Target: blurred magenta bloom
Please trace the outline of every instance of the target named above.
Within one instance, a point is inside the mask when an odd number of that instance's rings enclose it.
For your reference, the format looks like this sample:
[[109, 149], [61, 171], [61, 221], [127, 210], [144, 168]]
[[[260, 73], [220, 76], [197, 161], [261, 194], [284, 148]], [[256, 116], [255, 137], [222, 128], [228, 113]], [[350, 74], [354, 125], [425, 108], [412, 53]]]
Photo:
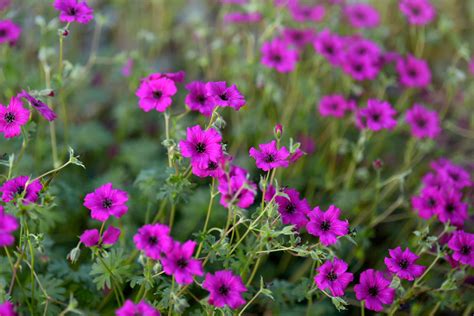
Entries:
[[133, 70], [134, 62], [132, 58], [128, 58], [126, 62], [124, 64], [121, 69], [121, 72], [124, 77], [130, 77], [132, 74]]
[[320, 22], [324, 18], [326, 10], [323, 5], [310, 5], [300, 4], [298, 0], [288, 1], [288, 5], [292, 18], [297, 22]]
[[356, 116], [356, 122], [358, 127], [363, 129], [367, 128], [373, 131], [379, 131], [383, 129], [391, 130], [397, 125], [397, 121], [393, 118], [397, 113], [387, 101], [385, 101], [374, 99], [369, 99], [368, 104], [366, 108], [359, 109]]
[[218, 190], [221, 194], [220, 204], [226, 208], [231, 205], [236, 205], [241, 208], [245, 209], [254, 203], [257, 188], [256, 184], [248, 180], [249, 173], [244, 169], [238, 166], [232, 165], [228, 174], [224, 174], [219, 177], [219, 181]]
[[191, 110], [200, 112], [204, 116], [210, 117], [216, 105], [213, 98], [209, 95], [208, 95], [206, 87], [206, 83], [199, 81], [194, 81], [187, 84], [185, 88], [189, 91], [185, 99], [185, 103]]
[[344, 9], [344, 12], [351, 25], [356, 28], [372, 28], [377, 27], [380, 23], [380, 16], [378, 11], [372, 6], [368, 4], [362, 3], [355, 3], [347, 5]]
[[60, 15], [59, 18], [61, 22], [68, 22], [66, 23], [77, 22], [82, 24], [86, 24], [93, 19], [93, 9], [88, 6], [86, 1], [70, 0], [55, 0], [53, 5], [56, 10], [60, 11]]
[[415, 25], [425, 25], [432, 21], [436, 15], [436, 11], [434, 7], [429, 0], [400, 0], [399, 7], [401, 11], [407, 18], [409, 23]]
[[15, 316], [19, 315], [15, 312], [15, 308], [14, 306], [11, 302], [7, 301], [6, 301], [0, 304], [0, 315], [5, 316]]
[[[19, 226], [18, 220], [12, 215], [5, 213], [3, 206], [0, 205], [0, 247], [10, 246], [14, 243], [14, 239], [13, 232], [17, 230]], [[0, 315], [4, 315], [1, 312], [2, 310], [0, 304]]]
[[320, 115], [324, 117], [328, 116], [332, 116], [338, 118], [342, 118], [348, 109], [347, 100], [342, 95], [338, 94], [334, 94], [332, 95], [327, 95], [322, 97], [319, 103], [318, 107]]
[[143, 300], [136, 304], [132, 301], [130, 300], [126, 300], [123, 306], [117, 310], [115, 311], [115, 315], [118, 316], [160, 316], [160, 312], [157, 310], [151, 305], [150, 304]]
[[468, 233], [460, 230], [454, 232], [451, 238], [448, 243], [448, 247], [454, 252], [452, 258], [456, 261], [462, 264], [471, 265], [469, 266], [474, 267], [474, 234]]
[[24, 90], [19, 94], [18, 93], [17, 97], [26, 99], [33, 108], [37, 110], [40, 114], [42, 116], [47, 120], [50, 121], [54, 121], [57, 117], [56, 113], [46, 104], [38, 99], [35, 98]]
[[5, 43], [6, 43], [10, 45], [15, 45], [19, 38], [21, 34], [21, 28], [10, 20], [0, 20], [0, 44]]
[[285, 73], [293, 71], [295, 67], [298, 60], [298, 54], [296, 50], [289, 48], [287, 43], [280, 39], [276, 38], [269, 42], [264, 42], [261, 49], [262, 58], [261, 59], [261, 63], [265, 66], [269, 68], [275, 68], [278, 72]]
[[283, 30], [282, 34], [284, 41], [300, 49], [304, 48], [307, 44], [311, 44], [313, 41], [315, 37], [315, 32], [313, 29], [307, 28], [303, 29], [293, 28], [288, 28], [288, 27]]
[[397, 59], [396, 68], [399, 78], [400, 83], [405, 87], [418, 88], [424, 88], [428, 86], [431, 82], [431, 71], [428, 64], [425, 60], [419, 59], [409, 54], [405, 59], [401, 58]]
[[415, 104], [413, 107], [406, 112], [406, 121], [410, 126], [412, 135], [417, 138], [434, 138], [438, 136], [441, 131], [439, 117], [436, 111], [431, 111], [419, 104]]

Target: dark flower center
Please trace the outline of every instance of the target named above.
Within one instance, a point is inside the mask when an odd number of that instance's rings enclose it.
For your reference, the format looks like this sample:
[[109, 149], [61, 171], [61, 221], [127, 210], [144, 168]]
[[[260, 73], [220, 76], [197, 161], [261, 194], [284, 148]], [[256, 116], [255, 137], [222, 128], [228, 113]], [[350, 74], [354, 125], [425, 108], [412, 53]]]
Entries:
[[113, 202], [110, 198], [106, 198], [104, 199], [102, 204], [103, 208], [107, 209], [111, 208], [111, 207], [113, 203]]
[[327, 279], [330, 281], [334, 281], [337, 280], [338, 276], [337, 275], [334, 271], [330, 271], [327, 275]]
[[158, 100], [159, 99], [161, 98], [163, 94], [162, 91], [154, 91], [153, 94], [153, 98]]
[[373, 297], [376, 297], [378, 295], [379, 291], [377, 287], [375, 286], [373, 286], [369, 288], [368, 291], [369, 295]]
[[179, 268], [182, 269], [186, 268], [188, 265], [188, 261], [184, 258], [180, 258], [176, 263]]
[[454, 212], [456, 208], [454, 204], [450, 203], [448, 203], [445, 208], [448, 213], [452, 213]]
[[77, 13], [77, 9], [74, 7], [72, 7], [68, 9], [68, 14], [72, 16], [75, 16]]
[[266, 163], [270, 163], [275, 161], [275, 158], [273, 154], [267, 154], [264, 159], [264, 160]]
[[366, 18], [366, 16], [364, 12], [362, 11], [356, 11], [354, 14], [355, 17], [360, 20], [365, 20]]
[[225, 93], [223, 93], [220, 95], [219, 96], [221, 100], [225, 101], [229, 100], [229, 98], [227, 94], [228, 93], [223, 92]]
[[216, 170], [218, 168], [218, 164], [216, 162], [210, 161], [209, 160], [208, 167], [207, 169], [210, 170]]
[[458, 181], [460, 177], [459, 174], [452, 172], [448, 172], [449, 178], [450, 176], [452, 180], [457, 181]]
[[426, 127], [427, 123], [427, 121], [423, 118], [418, 118], [416, 122], [417, 125], [421, 128], [422, 128]]
[[201, 95], [196, 96], [196, 99], [198, 103], [202, 104], [206, 101], [206, 97], [204, 95], [200, 94]]
[[417, 77], [418, 73], [415, 69], [409, 69], [407, 73], [408, 73], [408, 76], [413, 78]]
[[157, 244], [158, 242], [157, 237], [155, 236], [149, 236], [148, 239], [148, 243], [153, 246]]
[[7, 30], [5, 29], [0, 29], [0, 37], [5, 37], [7, 34]]
[[202, 154], [200, 153], [204, 153], [206, 150], [206, 145], [204, 143], [200, 142], [196, 144], [195, 147], [196, 152]]
[[225, 285], [221, 285], [218, 289], [219, 294], [223, 296], [227, 296], [229, 293], [229, 287]]
[[331, 227], [331, 225], [329, 221], [323, 221], [320, 226], [320, 229], [323, 231], [329, 231]]
[[405, 269], [404, 270], [408, 268], [408, 264], [409, 265], [407, 260], [405, 259], [403, 259], [399, 261], [399, 265], [401, 269]]
[[363, 68], [363, 65], [359, 63], [358, 63], [354, 65], [354, 70], [357, 72], [362, 72]]
[[285, 209], [287, 213], [291, 214], [295, 212], [296, 211], [296, 207], [295, 204], [291, 203], [287, 204], [287, 205]]
[[371, 116], [372, 120], [376, 122], [380, 121], [381, 117], [380, 113], [373, 113]]
[[333, 55], [335, 51], [333, 46], [329, 45], [325, 45], [324, 50], [327, 54]]
[[278, 63], [282, 61], [282, 56], [278, 54], [274, 54], [271, 58], [274, 62]]
[[462, 246], [462, 247], [460, 251], [462, 255], [469, 255], [471, 251], [471, 247], [467, 245], [466, 245]]
[[421, 12], [420, 8], [416, 6], [412, 6], [411, 9], [412, 14], [416, 16], [418, 16], [422, 13]]
[[7, 112], [4, 116], [5, 121], [8, 123], [13, 123], [15, 120], [15, 115], [13, 113], [9, 112]]
[[16, 194], [20, 195], [24, 192], [25, 188], [25, 187], [21, 185], [17, 187]]
[[429, 198], [427, 202], [428, 206], [431, 208], [435, 207], [436, 206], [436, 202], [434, 198]]

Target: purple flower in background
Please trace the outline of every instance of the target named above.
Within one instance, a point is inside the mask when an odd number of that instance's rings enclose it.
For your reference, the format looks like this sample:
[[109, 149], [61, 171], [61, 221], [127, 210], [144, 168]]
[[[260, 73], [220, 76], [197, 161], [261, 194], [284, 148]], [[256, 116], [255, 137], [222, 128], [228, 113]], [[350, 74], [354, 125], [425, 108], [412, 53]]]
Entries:
[[187, 140], [181, 140], [179, 144], [183, 157], [190, 158], [192, 163], [196, 163], [203, 167], [203, 168], [209, 165], [209, 161], [217, 162], [221, 157], [223, 153], [221, 144], [222, 138], [220, 134], [216, 130], [212, 128], [203, 131], [199, 125], [187, 128]]
[[6, 8], [11, 4], [11, 0], [0, 0], [0, 11], [4, 10]]
[[304, 48], [306, 45], [312, 43], [314, 38], [315, 34], [313, 30], [309, 28], [305, 29], [291, 28], [285, 28], [282, 33], [284, 41], [300, 49]]
[[124, 64], [121, 69], [122, 76], [126, 77], [130, 77], [132, 74], [134, 63], [133, 59], [132, 58], [128, 58], [126, 62]]
[[25, 98], [33, 108], [37, 110], [46, 120], [51, 121], [55, 120], [57, 117], [56, 113], [44, 103], [38, 99], [35, 98], [24, 90], [19, 94], [16, 96], [20, 98]]
[[391, 281], [385, 279], [383, 273], [372, 269], [369, 269], [361, 273], [360, 278], [359, 284], [355, 285], [354, 288], [356, 294], [356, 298], [360, 301], [365, 301], [365, 305], [367, 309], [379, 312], [383, 310], [383, 304], [389, 305], [393, 302], [395, 295], [395, 291], [392, 287], [391, 289], [390, 286]]
[[187, 284], [192, 284], [194, 275], [201, 276], [204, 274], [201, 261], [192, 258], [196, 243], [193, 241], [188, 241], [183, 244], [176, 242], [161, 260], [165, 274], [169, 275], [173, 275], [177, 283], [182, 285]]
[[59, 18], [61, 22], [71, 23], [72, 22], [77, 22], [82, 24], [86, 24], [93, 19], [93, 9], [88, 6], [86, 1], [70, 0], [55, 0], [53, 5], [56, 10], [60, 11], [60, 15]]
[[452, 189], [450, 190], [446, 189], [442, 191], [441, 202], [438, 208], [438, 218], [442, 223], [446, 223], [450, 222], [453, 226], [461, 227], [464, 225], [464, 221], [468, 218], [468, 205], [462, 201], [462, 194], [459, 192]]
[[[0, 247], [9, 246], [11, 246], [14, 242], [14, 236], [11, 234], [18, 229], [19, 225], [18, 221], [17, 220], [13, 215], [7, 214], [5, 212], [3, 206], [0, 205]], [[2, 315], [1, 312], [0, 315]]]
[[173, 81], [175, 84], [184, 82], [186, 74], [185, 71], [179, 71], [175, 72], [165, 73], [161, 73], [159, 72], [150, 74], [149, 76], [144, 79], [146, 80], [156, 80], [161, 78], [165, 78]]
[[98, 188], [93, 192], [86, 195], [84, 201], [83, 205], [91, 211], [91, 217], [96, 220], [103, 222], [107, 220], [111, 216], [118, 218], [122, 217], [128, 210], [126, 203], [128, 200], [128, 196], [127, 192], [113, 188], [111, 183], [106, 183]]
[[277, 144], [275, 140], [268, 143], [259, 145], [259, 151], [253, 147], [249, 149], [249, 155], [256, 160], [256, 164], [258, 168], [263, 170], [268, 171], [275, 168], [282, 167], [284, 168], [288, 167], [289, 163], [288, 159], [290, 155], [289, 151], [284, 146], [279, 149], [277, 148]]
[[278, 72], [285, 73], [293, 71], [295, 67], [298, 60], [298, 54], [296, 50], [288, 48], [287, 43], [280, 39], [276, 38], [269, 42], [264, 42], [261, 49], [262, 58], [261, 59], [261, 63], [268, 68], [275, 68]]
[[397, 248], [389, 250], [390, 257], [385, 257], [384, 262], [390, 272], [396, 274], [399, 278], [404, 279], [410, 281], [414, 280], [422, 275], [426, 268], [421, 265], [415, 264], [415, 261], [419, 259], [419, 256], [411, 252], [409, 248], [402, 250], [401, 247], [397, 247]]
[[316, 269], [317, 274], [314, 278], [314, 280], [319, 289], [324, 290], [328, 288], [330, 289], [332, 296], [338, 297], [344, 295], [344, 291], [348, 285], [353, 279], [353, 274], [347, 271], [348, 267], [347, 263], [340, 259], [335, 257], [332, 261], [328, 260], [326, 262]]
[[233, 309], [235, 309], [246, 303], [241, 294], [247, 291], [247, 290], [240, 276], [234, 274], [229, 270], [220, 270], [222, 271], [217, 271], [213, 274], [207, 273], [204, 281], [202, 287], [210, 292], [209, 300], [209, 304], [221, 308], [227, 305]]
[[4, 43], [8, 43], [10, 45], [15, 45], [19, 38], [21, 34], [21, 28], [10, 20], [0, 20], [0, 44]]
[[325, 7], [322, 5], [304, 5], [297, 2], [299, 1], [290, 1], [288, 4], [291, 15], [293, 19], [297, 22], [320, 22], [324, 18], [325, 14]]
[[185, 103], [190, 109], [194, 111], [198, 111], [205, 116], [210, 117], [216, 105], [213, 98], [207, 93], [206, 84], [203, 82], [198, 81], [194, 81], [186, 85], [185, 87], [189, 92], [185, 99]]
[[237, 88], [235, 84], [228, 86], [225, 81], [220, 81], [218, 82], [210, 82], [206, 83], [206, 89], [209, 97], [213, 100], [214, 104], [218, 106], [225, 107], [229, 106], [233, 108], [238, 111], [242, 107], [246, 104], [244, 97]]
[[392, 117], [397, 113], [388, 102], [380, 100], [374, 99], [369, 99], [367, 107], [359, 110], [356, 117], [357, 126], [360, 128], [367, 128], [373, 131], [379, 131], [383, 129], [387, 129], [391, 130], [397, 125], [397, 121]]
[[11, 302], [7, 301], [6, 301], [0, 304], [0, 315], [5, 316], [15, 316], [19, 315], [15, 312], [15, 308], [14, 306]]
[[170, 229], [167, 225], [161, 224], [147, 224], [142, 226], [135, 235], [133, 239], [137, 249], [144, 252], [146, 256], [154, 260], [158, 260], [162, 258], [162, 253], [167, 253], [171, 249], [173, 245], [173, 241], [170, 235]]
[[150, 79], [148, 78], [142, 81], [139, 87], [136, 92], [136, 95], [139, 99], [139, 106], [143, 111], [148, 112], [154, 109], [160, 112], [164, 112], [172, 103], [172, 99], [171, 97], [175, 95], [177, 91], [177, 88], [174, 81], [170, 79], [163, 77]]
[[431, 83], [431, 72], [427, 62], [425, 60], [419, 59], [413, 56], [409, 55], [404, 59], [400, 57], [397, 61], [396, 68], [399, 78], [400, 83], [405, 87], [418, 88], [423, 88], [427, 86]]
[[258, 12], [231, 12], [224, 15], [224, 22], [230, 24], [239, 24], [256, 23], [262, 20], [262, 14]]
[[456, 261], [462, 264], [467, 264], [474, 268], [474, 234], [467, 233], [463, 231], [455, 231], [452, 236], [448, 243], [448, 247], [454, 252], [452, 258]]
[[322, 97], [319, 103], [319, 107], [318, 107], [320, 115], [325, 117], [328, 116], [332, 116], [338, 118], [343, 117], [348, 107], [346, 99], [342, 95], [338, 94], [331, 95], [327, 95]]
[[324, 30], [317, 34], [313, 43], [315, 51], [325, 57], [331, 64], [336, 65], [340, 64], [343, 52], [344, 44], [342, 39], [338, 34], [333, 34], [328, 30]]
[[38, 196], [43, 187], [40, 180], [35, 180], [30, 183], [28, 183], [31, 179], [27, 176], [21, 176], [14, 178], [7, 181], [0, 187], [0, 191], [2, 194], [2, 201], [6, 203], [11, 201], [17, 197], [22, 196], [22, 202], [25, 206], [31, 203], [35, 203], [38, 199]]
[[420, 195], [412, 197], [411, 203], [413, 208], [417, 210], [420, 217], [424, 219], [428, 219], [437, 214], [439, 205], [441, 204], [441, 193], [437, 188], [433, 187], [426, 187], [421, 191]]
[[343, 221], [339, 219], [340, 213], [340, 209], [339, 209], [333, 205], [331, 205], [326, 212], [322, 212], [319, 207], [315, 207], [312, 211], [308, 213], [309, 221], [306, 226], [307, 231], [312, 235], [320, 238], [320, 242], [324, 245], [327, 246], [337, 243], [337, 237], [347, 235], [349, 230], [349, 224], [347, 220]]
[[459, 166], [454, 164], [450, 161], [443, 158], [431, 163], [431, 167], [437, 172], [437, 182], [441, 183], [441, 187], [453, 188], [457, 190], [461, 190], [472, 185], [469, 172], [463, 168]]
[[6, 107], [0, 104], [0, 133], [3, 133], [5, 138], [12, 138], [21, 135], [21, 126], [25, 125], [29, 121], [30, 113], [29, 109], [24, 109], [20, 98], [12, 97], [10, 101], [10, 104]]
[[138, 303], [139, 304], [135, 304], [130, 300], [126, 300], [123, 306], [115, 311], [115, 315], [118, 316], [160, 316], [160, 312], [157, 310], [151, 305], [145, 301], [143, 300]]
[[310, 207], [306, 199], [300, 199], [300, 195], [298, 191], [290, 188], [291, 189], [284, 189], [283, 192], [289, 197], [281, 196], [276, 196], [275, 201], [278, 206], [278, 210], [281, 216], [283, 224], [295, 225], [297, 229], [302, 229], [300, 228], [305, 227], [308, 221], [307, 215], [310, 211]]
[[440, 123], [439, 117], [436, 111], [431, 111], [419, 104], [415, 104], [413, 107], [406, 112], [406, 119], [407, 123], [411, 126], [411, 131], [413, 136], [417, 138], [435, 138], [441, 132]]
[[353, 78], [358, 81], [367, 80], [372, 80], [376, 78], [380, 71], [380, 69], [376, 63], [371, 59], [366, 57], [362, 57], [346, 56], [347, 57], [342, 64], [343, 68], [342, 69]]
[[399, 7], [402, 13], [408, 18], [408, 23], [415, 25], [425, 25], [432, 21], [435, 17], [436, 13], [435, 9], [429, 0], [400, 0]]
[[373, 28], [378, 26], [380, 22], [380, 16], [378, 11], [372, 6], [368, 4], [362, 3], [355, 3], [347, 5], [344, 9], [344, 12], [351, 25], [356, 28]]
[[99, 230], [97, 229], [88, 229], [90, 230], [85, 230], [80, 237], [80, 241], [87, 247], [91, 247], [95, 246], [99, 244], [100, 237]]
[[469, 72], [470, 70], [471, 75], [474, 75], [474, 56], [472, 56], [468, 66]]
[[248, 172], [242, 168], [234, 165], [230, 167], [230, 172], [219, 177], [219, 181], [218, 190], [221, 194], [220, 204], [227, 208], [231, 204], [237, 205], [239, 207], [245, 209], [254, 203], [257, 187], [256, 185], [248, 180]]

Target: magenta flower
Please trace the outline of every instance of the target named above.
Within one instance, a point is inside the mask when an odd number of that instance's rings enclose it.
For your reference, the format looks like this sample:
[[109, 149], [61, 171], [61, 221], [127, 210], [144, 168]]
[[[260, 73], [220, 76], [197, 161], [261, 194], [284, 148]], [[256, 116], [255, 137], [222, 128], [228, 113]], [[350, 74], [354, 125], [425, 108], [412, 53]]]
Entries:
[[10, 45], [15, 45], [19, 38], [21, 34], [21, 28], [14, 23], [10, 20], [0, 20], [0, 44], [6, 43]]
[[306, 153], [298, 148], [292, 153], [291, 154], [289, 160], [290, 163], [295, 163], [302, 157], [306, 154]]
[[288, 167], [289, 163], [288, 159], [290, 155], [289, 151], [284, 146], [279, 149], [277, 148], [277, 144], [275, 140], [268, 143], [259, 145], [259, 151], [253, 147], [249, 149], [249, 155], [256, 160], [256, 164], [259, 169], [266, 171], [276, 168], [281, 167], [285, 168]]
[[379, 131], [383, 129], [387, 129], [391, 130], [397, 125], [397, 121], [392, 117], [397, 113], [388, 102], [380, 100], [374, 99], [369, 99], [367, 107], [359, 110], [356, 117], [357, 126], [360, 128], [367, 128], [373, 131]]
[[450, 161], [446, 159], [440, 159], [431, 164], [432, 168], [437, 172], [437, 181], [445, 188], [453, 188], [457, 190], [461, 190], [472, 185], [469, 172], [459, 166], [454, 164]]
[[14, 305], [10, 302], [8, 301], [6, 301], [0, 304], [0, 315], [5, 316], [16, 316], [18, 315], [15, 311]]
[[[14, 236], [11, 234], [18, 229], [19, 225], [18, 221], [17, 220], [13, 215], [7, 214], [5, 212], [3, 206], [0, 205], [0, 247], [9, 246], [11, 246], [14, 242], [15, 241]], [[2, 315], [1, 312], [0, 315]]]
[[4, 10], [5, 9], [11, 4], [11, 0], [0, 0], [0, 11]]
[[297, 2], [299, 1], [290, 1], [289, 6], [290, 12], [293, 18], [297, 22], [318, 22], [322, 20], [325, 15], [325, 7], [322, 5], [313, 5], [315, 6], [308, 5], [304, 5]]
[[201, 276], [204, 274], [201, 261], [192, 258], [196, 244], [194, 241], [188, 241], [182, 244], [175, 242], [171, 249], [161, 259], [161, 260], [165, 274], [169, 275], [173, 275], [177, 283], [182, 285], [187, 284], [192, 284], [194, 275]]
[[238, 111], [242, 107], [244, 106], [246, 102], [244, 97], [237, 88], [235, 84], [228, 87], [225, 81], [221, 81], [217, 82], [210, 82], [206, 83], [206, 88], [208, 95], [213, 100], [214, 104], [218, 106], [225, 107], [229, 106], [233, 108]]
[[223, 19], [225, 23], [230, 24], [241, 24], [256, 23], [262, 20], [262, 14], [258, 12], [254, 11], [256, 12], [231, 12], [224, 15]]
[[340, 213], [340, 209], [339, 209], [333, 205], [331, 205], [326, 212], [322, 212], [319, 207], [315, 207], [312, 211], [308, 213], [309, 221], [306, 226], [307, 231], [312, 235], [320, 238], [320, 241], [323, 245], [328, 246], [337, 243], [337, 237], [347, 235], [349, 230], [349, 224], [347, 220], [343, 221], [339, 219]]
[[450, 222], [453, 226], [461, 227], [464, 225], [464, 221], [468, 218], [468, 205], [462, 201], [462, 195], [460, 192], [453, 190], [443, 190], [441, 197], [441, 202], [438, 208], [438, 218], [442, 223], [446, 223]]
[[317, 34], [313, 44], [315, 51], [320, 54], [328, 60], [331, 64], [335, 65], [339, 65], [341, 61], [344, 50], [344, 43], [341, 37], [337, 34], [333, 34], [328, 30], [326, 29], [321, 32]]
[[256, 184], [249, 181], [248, 178], [248, 172], [244, 169], [240, 167], [232, 165], [228, 174], [225, 174], [219, 177], [219, 181], [218, 190], [221, 194], [220, 204], [227, 208], [232, 204], [244, 209], [247, 208], [254, 203], [257, 188]]
[[284, 40], [288, 43], [300, 49], [302, 49], [308, 44], [312, 43], [315, 36], [315, 34], [313, 30], [309, 28], [305, 29], [289, 28], [285, 28], [282, 33], [283, 37]]
[[372, 80], [376, 78], [380, 71], [378, 64], [376, 64], [374, 60], [366, 57], [362, 57], [346, 56], [348, 58], [343, 60], [342, 65], [342, 69], [353, 78], [359, 81], [368, 80]]
[[210, 128], [203, 131], [199, 125], [187, 128], [187, 140], [180, 140], [179, 146], [183, 157], [190, 158], [192, 163], [198, 164], [204, 168], [208, 165], [210, 161], [217, 162], [221, 158], [223, 154], [221, 142], [223, 137], [214, 129]]
[[409, 55], [404, 59], [402, 58], [397, 59], [396, 68], [399, 78], [400, 83], [405, 87], [418, 88], [423, 88], [427, 86], [431, 83], [431, 72], [427, 62], [425, 60], [419, 59], [413, 56]]
[[328, 116], [332, 116], [338, 118], [343, 117], [345, 113], [348, 109], [348, 105], [346, 99], [342, 95], [338, 94], [331, 95], [327, 95], [322, 97], [319, 103], [319, 107], [318, 107], [320, 115], [324, 117]]
[[412, 197], [411, 203], [413, 208], [417, 210], [420, 217], [424, 219], [428, 219], [437, 214], [438, 213], [438, 209], [441, 204], [441, 194], [437, 188], [433, 187], [426, 187], [421, 191], [420, 195]]
[[115, 315], [118, 316], [160, 316], [160, 312], [157, 310], [151, 305], [145, 301], [143, 300], [138, 303], [139, 304], [135, 304], [130, 300], [126, 300], [123, 306], [117, 310], [115, 311]]
[[118, 218], [122, 217], [128, 210], [126, 203], [128, 200], [128, 196], [127, 192], [113, 188], [111, 183], [106, 183], [98, 188], [93, 192], [86, 195], [83, 205], [91, 211], [91, 216], [92, 218], [102, 222], [107, 220], [111, 216]]
[[162, 253], [167, 253], [171, 249], [173, 245], [173, 241], [170, 235], [170, 229], [167, 225], [161, 224], [147, 224], [142, 226], [135, 235], [133, 239], [137, 249], [143, 251], [147, 257], [152, 258], [150, 259], [158, 260], [162, 258]]
[[91, 247], [95, 246], [99, 244], [100, 237], [99, 230], [97, 229], [88, 229], [90, 230], [85, 230], [80, 237], [80, 241], [87, 247]]
[[219, 160], [220, 161], [215, 162], [211, 160], [209, 160], [208, 164], [203, 166], [201, 164], [197, 163], [192, 163], [192, 173], [197, 176], [201, 178], [209, 177], [218, 178], [224, 175], [225, 173], [225, 167], [226, 163], [229, 159], [229, 158], [223, 155]]
[[109, 226], [107, 230], [103, 233], [101, 242], [105, 245], [114, 245], [120, 237], [121, 231], [120, 229], [113, 226]]
[[372, 6], [368, 4], [362, 3], [356, 3], [348, 5], [344, 8], [344, 12], [351, 25], [356, 28], [373, 28], [378, 26], [380, 22], [380, 16], [378, 11]]
[[432, 21], [436, 14], [435, 8], [433, 6], [428, 0], [400, 0], [399, 7], [403, 14], [408, 18], [408, 23], [415, 25], [425, 25]]
[[353, 279], [353, 274], [347, 271], [348, 267], [347, 263], [340, 259], [335, 257], [332, 261], [328, 260], [315, 270], [319, 273], [314, 277], [314, 281], [320, 290], [324, 290], [328, 288], [330, 289], [332, 296], [338, 297], [344, 295], [344, 290]]
[[53, 5], [56, 10], [60, 11], [59, 21], [68, 23], [77, 22], [82, 24], [86, 24], [93, 19], [93, 9], [88, 6], [86, 1], [70, 0], [55, 0]]
[[51, 121], [55, 120], [57, 116], [55, 112], [44, 103], [41, 101], [35, 98], [24, 90], [19, 94], [18, 93], [17, 97], [25, 98], [33, 108], [37, 110], [46, 120]]
[[281, 73], [287, 73], [293, 71], [295, 67], [298, 60], [298, 54], [296, 50], [288, 48], [286, 42], [280, 39], [276, 38], [269, 42], [264, 42], [261, 49], [262, 59], [261, 57], [261, 62], [265, 67], [269, 68], [273, 68]]
[[136, 95], [139, 99], [139, 106], [143, 111], [148, 112], [154, 109], [159, 112], [163, 112], [171, 105], [172, 101], [172, 96], [176, 94], [177, 88], [174, 81], [165, 77], [151, 79], [147, 78], [142, 81], [139, 87], [136, 92]]
[[278, 210], [281, 216], [283, 224], [295, 225], [297, 229], [302, 229], [300, 228], [305, 227], [308, 221], [307, 215], [310, 211], [310, 207], [306, 199], [300, 199], [299, 192], [294, 189], [284, 189], [283, 192], [289, 197], [281, 196], [276, 196], [275, 201], [278, 206]]
[[355, 285], [354, 288], [356, 294], [356, 298], [360, 301], [365, 301], [365, 305], [367, 309], [379, 312], [383, 310], [383, 304], [392, 304], [395, 296], [395, 290], [389, 287], [391, 282], [389, 280], [385, 279], [383, 273], [372, 269], [369, 269], [361, 273], [360, 278], [359, 284]]
[[227, 305], [229, 308], [235, 309], [246, 303], [241, 294], [247, 291], [247, 290], [240, 276], [234, 274], [229, 270], [222, 270], [220, 271], [216, 271], [215, 274], [207, 273], [204, 281], [202, 287], [210, 292], [209, 300], [209, 304], [221, 308]]
[[208, 95], [205, 83], [199, 81], [195, 81], [186, 85], [185, 87], [189, 92], [185, 99], [185, 103], [190, 109], [194, 111], [198, 111], [205, 116], [210, 117], [213, 111], [216, 106], [212, 97]]
[[417, 138], [435, 138], [441, 132], [440, 123], [439, 117], [436, 111], [431, 111], [419, 104], [415, 104], [413, 107], [406, 112], [406, 119], [407, 123], [411, 126], [411, 131], [413, 136]]
[[3, 133], [5, 138], [10, 138], [18, 136], [21, 134], [21, 126], [25, 125], [28, 121], [30, 116], [30, 111], [24, 108], [20, 99], [16, 97], [12, 97], [9, 104], [7, 108], [0, 103], [0, 132]]
[[474, 268], [474, 234], [467, 233], [463, 231], [455, 231], [452, 236], [448, 243], [448, 247], [454, 252], [452, 258], [456, 261], [462, 264], [467, 264]]
[[277, 192], [276, 193], [276, 188], [272, 185], [270, 183], [266, 189], [264, 198], [265, 202], [270, 202], [275, 196]]
[[29, 184], [30, 178], [27, 176], [21, 176], [14, 178], [7, 181], [0, 187], [0, 191], [2, 194], [2, 201], [7, 203], [13, 200], [17, 197], [22, 196], [22, 202], [25, 206], [31, 203], [35, 203], [38, 199], [38, 196], [43, 187], [39, 180], [35, 180]]
[[178, 72], [162, 73], [158, 73], [160, 72], [150, 74], [149, 76], [144, 79], [145, 80], [154, 81], [152, 80], [157, 80], [163, 78], [164, 78], [172, 80], [175, 84], [184, 82], [186, 74], [185, 71], [176, 71]]
[[406, 248], [403, 252], [400, 246], [396, 248], [389, 250], [390, 257], [385, 257], [384, 261], [389, 271], [395, 274], [400, 278], [410, 281], [414, 280], [422, 275], [426, 268], [421, 265], [415, 264], [415, 262], [420, 257], [411, 252], [409, 248]]

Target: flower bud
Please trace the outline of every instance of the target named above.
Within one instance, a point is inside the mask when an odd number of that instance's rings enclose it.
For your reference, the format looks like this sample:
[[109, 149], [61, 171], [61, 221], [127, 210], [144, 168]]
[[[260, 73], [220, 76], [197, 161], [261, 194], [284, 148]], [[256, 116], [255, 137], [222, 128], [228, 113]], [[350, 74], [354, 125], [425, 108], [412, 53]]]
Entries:
[[283, 128], [281, 124], [276, 124], [274, 128], [274, 134], [277, 139], [280, 139], [283, 132]]
[[377, 159], [375, 160], [374, 160], [372, 164], [374, 169], [377, 170], [381, 170], [383, 166], [383, 161], [381, 159]]

